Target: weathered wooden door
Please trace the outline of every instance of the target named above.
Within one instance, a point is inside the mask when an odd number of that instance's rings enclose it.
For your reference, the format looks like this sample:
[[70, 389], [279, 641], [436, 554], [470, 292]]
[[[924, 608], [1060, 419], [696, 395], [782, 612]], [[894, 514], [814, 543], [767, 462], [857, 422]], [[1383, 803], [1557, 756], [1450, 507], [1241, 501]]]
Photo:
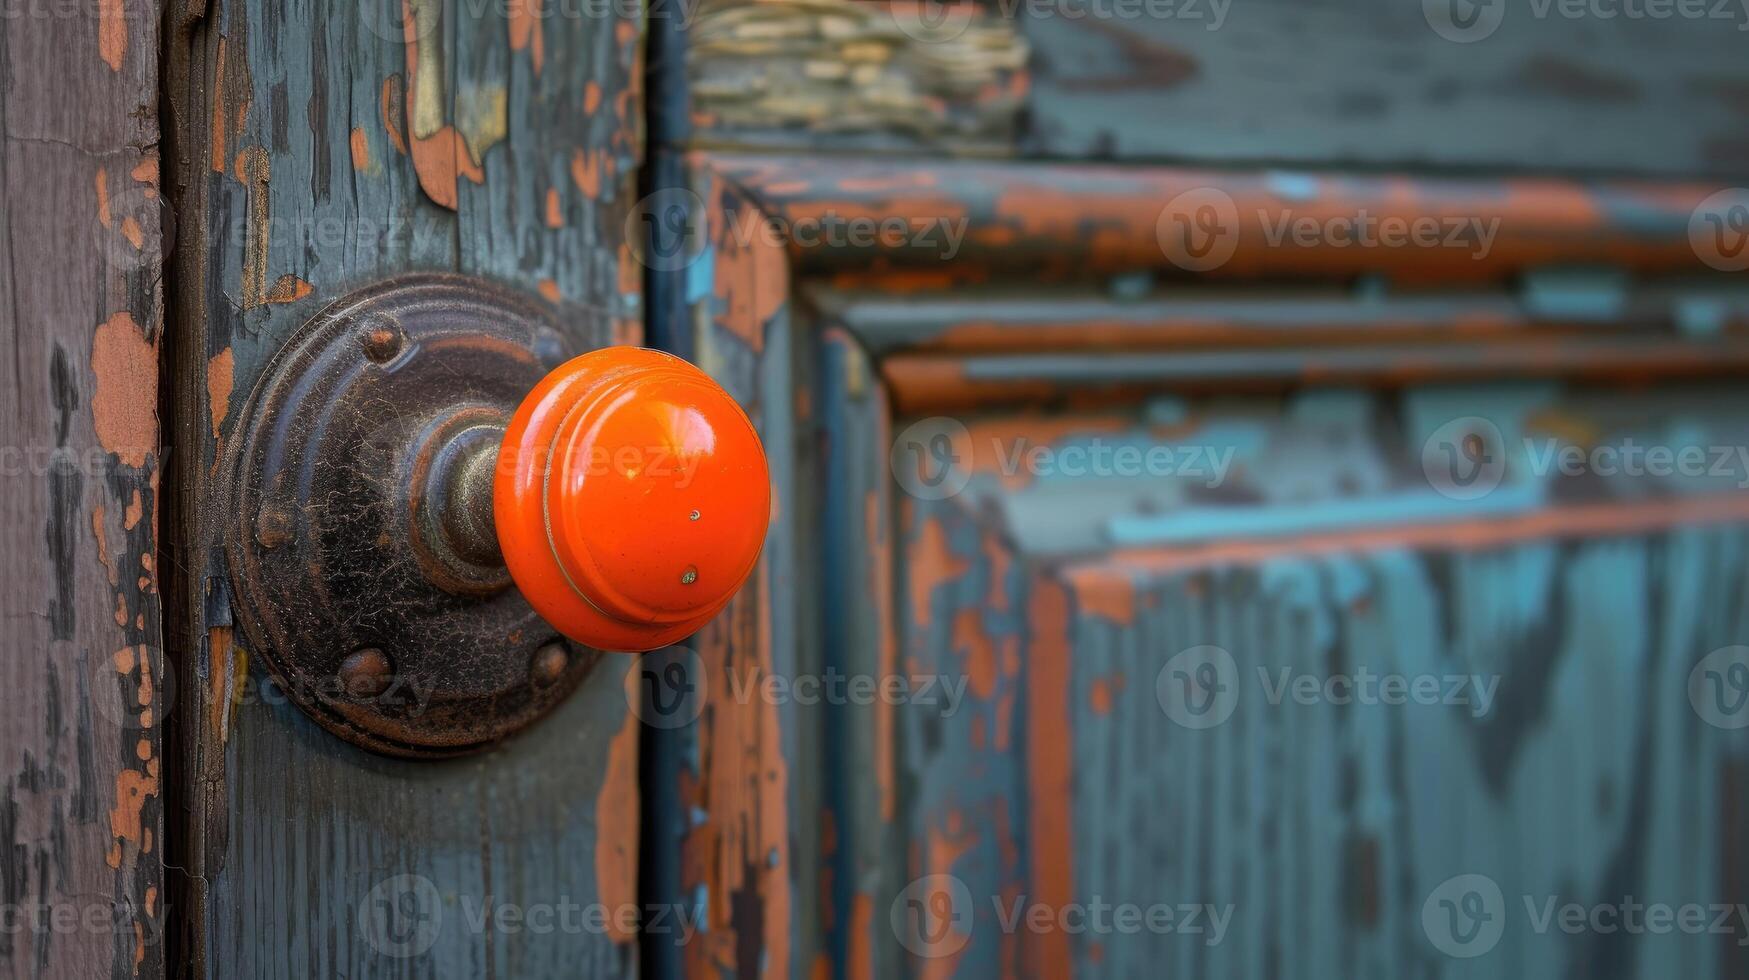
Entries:
[[[1742, 24], [1719, 16], [1607, 17], [1586, 5], [1185, 0], [1159, 4], [477, 0], [106, 0], [0, 10], [0, 318], [6, 325], [0, 480], [5, 655], [0, 675], [0, 964], [11, 977], [732, 977], [1741, 977], [1749, 944], [1749, 741], [1749, 398], [1749, 234]], [[747, 407], [770, 458], [771, 530], [748, 588], [681, 650], [598, 657], [560, 708], [513, 739], [459, 759], [413, 761], [365, 750], [311, 719], [264, 665], [226, 558], [240, 504], [234, 460], [254, 391], [289, 340], [335, 300], [420, 272], [486, 280], [557, 324], [562, 350], [649, 343], [693, 359]], [[1668, 910], [1666, 929], [1622, 927], [1634, 902]]]
[[590, 909], [628, 910], [636, 899], [638, 737], [623, 688], [629, 657], [601, 663], [559, 713], [513, 751], [446, 763], [405, 763], [360, 751], [311, 724], [239, 641], [220, 538], [232, 491], [219, 460], [268, 357], [311, 315], [345, 293], [411, 271], [448, 271], [498, 281], [549, 307], [574, 350], [641, 340], [641, 274], [625, 238], [642, 156], [643, 11], [636, 3], [558, 12], [539, 4], [116, 1], [93, 6], [21, 5], [0, 18], [0, 127], [4, 134], [0, 298], [5, 311], [5, 687], [0, 901], [8, 907], [0, 955], [7, 976], [602, 976], [636, 976], [635, 920]]

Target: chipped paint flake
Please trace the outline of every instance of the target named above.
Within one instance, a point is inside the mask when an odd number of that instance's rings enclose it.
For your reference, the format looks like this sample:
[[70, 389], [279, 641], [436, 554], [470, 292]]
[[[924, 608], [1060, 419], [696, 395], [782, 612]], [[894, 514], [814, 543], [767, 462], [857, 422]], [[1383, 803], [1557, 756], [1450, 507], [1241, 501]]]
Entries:
[[92, 416], [99, 443], [125, 465], [143, 468], [157, 447], [158, 350], [127, 311], [116, 312], [96, 328], [90, 360], [95, 379], [92, 401]]

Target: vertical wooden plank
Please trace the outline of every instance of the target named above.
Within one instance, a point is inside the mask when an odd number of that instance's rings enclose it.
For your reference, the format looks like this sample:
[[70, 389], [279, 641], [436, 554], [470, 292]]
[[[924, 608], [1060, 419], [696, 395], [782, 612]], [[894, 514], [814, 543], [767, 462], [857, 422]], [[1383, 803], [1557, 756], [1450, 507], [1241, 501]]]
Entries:
[[163, 297], [156, 96], [158, 61], [157, 9], [145, 0], [56, 8], [54, 15], [0, 17], [0, 326], [6, 338], [0, 385], [9, 404], [0, 414], [0, 620], [0, 911], [0, 974], [12, 977], [160, 977], [164, 972], [162, 715], [167, 705], [157, 588], [160, 439], [157, 409]]
[[[823, 497], [818, 517], [820, 578], [832, 585], [821, 593], [822, 645], [827, 666], [847, 678], [869, 678], [876, 687], [904, 674], [899, 667], [892, 542], [895, 511], [887, 460], [890, 408], [869, 356], [855, 338], [839, 328], [826, 328], [820, 336], [817, 410], [823, 441]], [[826, 938], [817, 970], [831, 976], [884, 977], [899, 966], [890, 944], [887, 910], [907, 878], [904, 841], [899, 823], [895, 728], [901, 705], [879, 695], [872, 703], [841, 703], [826, 710], [823, 727], [822, 821], [831, 827], [822, 857], [821, 900], [827, 909]], [[860, 760], [854, 767], [840, 761]]]
[[[1690, 704], [1690, 673], [1711, 650], [1742, 643], [1748, 541], [1741, 526], [1589, 540], [1531, 541], [1480, 551], [1386, 549], [1181, 572], [1126, 584], [1114, 568], [1069, 570], [1074, 661], [1072, 667], [1074, 899], [1081, 901], [1198, 903], [1231, 910], [1224, 935], [1156, 934], [1074, 937], [1075, 972], [1100, 976], [1159, 970], [1176, 975], [1351, 977], [1606, 976], [1640, 978], [1737, 975], [1740, 937], [1535, 929], [1546, 903], [1730, 906], [1741, 901], [1742, 852], [1718, 843], [1738, 828], [1744, 733], [1709, 725]], [[1422, 908], [1446, 881], [1479, 874], [1498, 887], [1503, 931], [1471, 960], [1444, 955]], [[1208, 645], [1228, 651], [1234, 696], [1201, 728], [1162, 708], [1157, 681], [1181, 652]], [[1441, 677], [1439, 703], [1342, 703], [1292, 694], [1282, 678], [1363, 676]], [[1446, 678], [1472, 678], [1458, 697]]]
[[766, 678], [789, 680], [818, 669], [819, 648], [801, 633], [815, 620], [802, 614], [817, 587], [795, 531], [805, 524], [811, 504], [798, 475], [807, 464], [798, 429], [797, 363], [808, 363], [811, 340], [798, 340], [791, 324], [788, 259], [771, 235], [758, 232], [767, 218], [741, 193], [702, 168], [692, 174], [701, 217], [699, 251], [685, 267], [687, 301], [694, 317], [695, 359], [745, 407], [763, 439], [772, 471], [772, 522], [763, 554], [752, 578], [720, 616], [693, 640], [705, 677], [702, 711], [685, 733], [687, 764], [680, 775], [680, 796], [691, 817], [682, 848], [682, 883], [708, 925], [684, 950], [686, 976], [698, 978], [787, 978], [811, 966], [816, 942], [818, 821], [795, 818], [818, 807], [817, 776], [798, 766], [802, 744], [817, 737], [818, 714], [799, 710], [794, 700], [764, 696]]
[[279, 695], [233, 639], [224, 565], [216, 547], [227, 475], [215, 463], [267, 358], [315, 310], [355, 288], [410, 270], [454, 270], [504, 281], [555, 304], [578, 350], [640, 339], [641, 286], [624, 237], [641, 156], [641, 25], [633, 7], [380, 0], [290, 5], [252, 0], [220, 0], [176, 14], [169, 87], [176, 139], [176, 192], [184, 222], [179, 246], [176, 309], [177, 420], [188, 445], [177, 472], [179, 552], [175, 633], [186, 643], [179, 728], [188, 780], [183, 848], [189, 870], [186, 902], [199, 929], [189, 943], [189, 972], [207, 977], [422, 976], [439, 967], [480, 976], [632, 976], [636, 969], [637, 731], [624, 687], [631, 657], [606, 656], [568, 702], [530, 731], [482, 757], [435, 764], [373, 758], [318, 729]]

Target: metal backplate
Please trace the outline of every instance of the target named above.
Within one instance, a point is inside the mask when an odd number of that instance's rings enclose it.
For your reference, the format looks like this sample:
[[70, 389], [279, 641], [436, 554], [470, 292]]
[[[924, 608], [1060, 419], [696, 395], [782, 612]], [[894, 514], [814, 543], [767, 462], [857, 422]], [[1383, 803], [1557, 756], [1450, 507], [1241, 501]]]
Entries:
[[459, 276], [423, 275], [394, 280], [351, 295], [318, 314], [275, 356], [252, 394], [244, 425], [230, 449], [234, 512], [226, 543], [240, 623], [249, 644], [290, 698], [329, 730], [376, 752], [409, 756], [449, 756], [489, 746], [535, 720], [573, 690], [600, 654], [563, 640], [534, 613], [495, 563], [473, 565], [438, 542], [424, 489], [466, 432], [504, 425], [528, 390], [570, 353], [549, 309], [507, 288]]

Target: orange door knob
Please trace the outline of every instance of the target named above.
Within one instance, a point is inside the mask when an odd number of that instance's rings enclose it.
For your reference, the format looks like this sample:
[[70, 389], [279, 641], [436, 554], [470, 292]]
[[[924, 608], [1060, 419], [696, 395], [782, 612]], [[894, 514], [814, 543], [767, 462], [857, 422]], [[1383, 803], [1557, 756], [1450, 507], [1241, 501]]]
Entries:
[[640, 348], [608, 348], [581, 355], [550, 372], [522, 402], [495, 446], [483, 444], [474, 458], [456, 463], [439, 507], [448, 537], [460, 552], [500, 551], [505, 568], [536, 612], [566, 636], [602, 650], [641, 652], [673, 644], [704, 626], [725, 606], [752, 572], [762, 548], [770, 514], [768, 467], [758, 435], [742, 407], [704, 372], [673, 355]]

